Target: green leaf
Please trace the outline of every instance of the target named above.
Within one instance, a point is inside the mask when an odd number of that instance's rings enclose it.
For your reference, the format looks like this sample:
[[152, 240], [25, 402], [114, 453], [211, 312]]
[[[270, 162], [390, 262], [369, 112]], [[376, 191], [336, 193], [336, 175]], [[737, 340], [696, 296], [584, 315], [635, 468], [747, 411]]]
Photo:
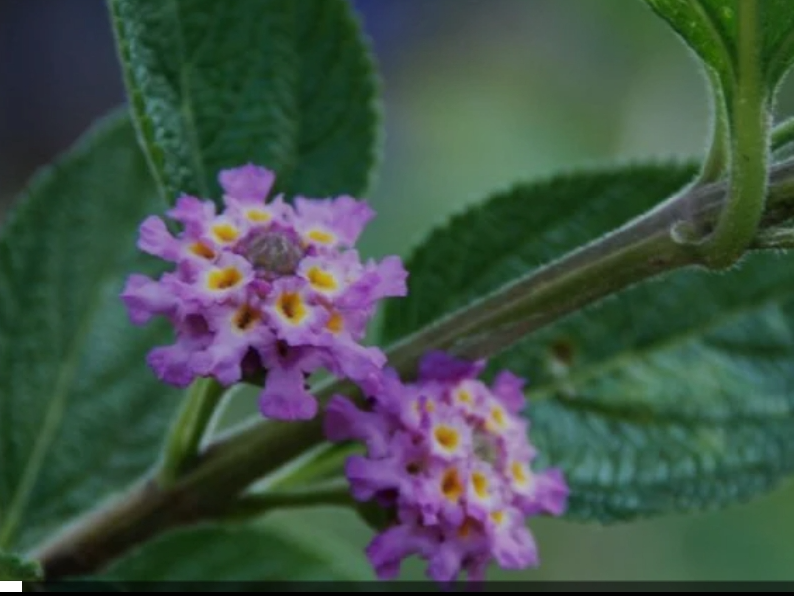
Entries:
[[735, 65], [737, 47], [736, 42], [735, 4], [733, 0], [645, 0], [653, 11], [667, 22], [687, 45], [707, 64], [717, 72], [724, 84], [730, 82]]
[[176, 393], [159, 383], [144, 362], [147, 351], [158, 343], [167, 343], [169, 335], [166, 326], [132, 327], [119, 296], [128, 273], [155, 271], [136, 249], [137, 226], [160, 202], [128, 117], [110, 117], [83, 137], [70, 152], [36, 175], [0, 234], [0, 492], [0, 546], [24, 550], [65, 521], [135, 479], [152, 464], [174, 407]]
[[615, 520], [727, 506], [770, 490], [794, 470], [794, 377], [790, 368], [794, 355], [794, 281], [791, 276], [793, 256], [754, 255], [744, 261], [741, 269], [724, 276], [694, 272], [679, 273], [633, 289], [535, 335], [496, 360], [492, 366], [510, 368], [531, 378], [529, 392], [535, 440], [548, 460], [564, 467], [574, 488], [570, 516], [581, 519]]
[[138, 580], [155, 581], [210, 581], [241, 582], [240, 588], [245, 588], [242, 582], [259, 581], [310, 581], [361, 580], [359, 576], [342, 573], [333, 563], [331, 556], [311, 547], [311, 543], [293, 539], [269, 528], [250, 526], [203, 525], [171, 532], [144, 545], [110, 566], [97, 578], [103, 581], [121, 582]]
[[[532, 421], [531, 439], [541, 450], [540, 466], [561, 465], [572, 487], [569, 518], [608, 521], [725, 506], [769, 490], [794, 470], [794, 300], [794, 255], [755, 254], [729, 273], [720, 275], [693, 270], [676, 272], [632, 288], [544, 328], [491, 361], [489, 375], [505, 367], [528, 379], [529, 415]], [[652, 165], [558, 177], [550, 181], [516, 187], [465, 213], [434, 233], [406, 264], [411, 273], [409, 297], [389, 304], [384, 317], [387, 335], [393, 339], [481, 296], [542, 263], [612, 229], [649, 208], [691, 178], [696, 168]]]
[[9, 581], [36, 581], [42, 579], [42, 570], [39, 562], [24, 560], [18, 556], [0, 551], [0, 580]]
[[562, 175], [537, 183], [519, 184], [454, 217], [445, 225], [434, 230], [406, 261], [408, 272], [408, 296], [386, 303], [384, 312], [383, 342], [394, 341], [495, 290], [519, 276], [616, 228], [675, 191], [691, 179], [697, 170], [691, 165], [647, 165], [571, 175]]
[[[684, 42], [690, 46], [703, 61], [718, 72], [728, 95], [737, 69], [737, 11], [740, 0], [646, 0], [650, 7], [674, 29]], [[757, 2], [760, 32], [759, 60], [766, 84], [771, 89], [776, 87], [794, 60], [794, 14], [790, 0], [761, 0]]]
[[790, 0], [763, 0], [758, 3], [760, 13], [762, 42], [763, 47], [761, 56], [763, 68], [769, 86], [774, 88], [778, 85], [794, 62], [794, 13]]
[[378, 157], [379, 121], [378, 87], [373, 60], [347, 0], [251, 0], [247, 2], [219, 2], [215, 0], [109, 0], [118, 48], [140, 138], [166, 200], [172, 203], [181, 192], [219, 198], [218, 170], [252, 162], [277, 172], [279, 189], [290, 197], [298, 194], [321, 197], [346, 193], [361, 196], [368, 190]]

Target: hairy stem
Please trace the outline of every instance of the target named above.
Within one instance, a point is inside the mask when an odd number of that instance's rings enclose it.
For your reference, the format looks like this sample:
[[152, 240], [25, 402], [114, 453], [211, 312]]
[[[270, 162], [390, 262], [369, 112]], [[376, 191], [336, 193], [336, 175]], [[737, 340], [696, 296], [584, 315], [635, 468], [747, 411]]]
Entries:
[[174, 482], [197, 458], [200, 444], [206, 429], [226, 389], [212, 378], [201, 378], [194, 381], [184, 398], [181, 408], [172, 426], [169, 430], [164, 448], [163, 460], [158, 477], [161, 484], [166, 486]]
[[318, 444], [323, 438], [319, 418], [306, 424], [270, 423], [260, 422], [208, 447], [191, 470], [168, 486], [161, 486], [154, 477], [145, 479], [120, 498], [109, 503], [34, 552], [32, 556], [42, 564], [46, 580], [51, 581], [71, 576], [95, 573], [132, 548], [170, 529], [206, 520], [223, 518], [245, 489], [258, 478], [280, 467], [299, 455], [309, 446]]
[[311, 486], [299, 491], [280, 491], [268, 493], [243, 496], [232, 505], [224, 515], [224, 519], [230, 521], [241, 521], [255, 517], [260, 517], [274, 510], [285, 508], [294, 508], [320, 506], [322, 505], [355, 506], [355, 502], [350, 493], [349, 485], [345, 482], [337, 482], [319, 486]]
[[780, 150], [793, 143], [794, 143], [794, 116], [778, 124], [772, 131], [770, 144], [772, 152]]
[[[683, 220], [693, 221], [698, 228], [708, 227], [718, 218], [727, 194], [726, 182], [690, 188], [610, 234], [578, 249], [549, 264], [513, 281], [489, 295], [403, 339], [390, 350], [389, 362], [404, 374], [411, 374], [414, 363], [429, 348], [444, 349], [463, 357], [487, 357], [511, 345], [522, 337], [580, 308], [661, 273], [689, 265], [700, 265], [700, 256], [689, 246], [680, 244], [671, 236], [671, 227]], [[792, 216], [790, 201], [794, 190], [794, 159], [774, 166], [770, 174], [769, 205], [763, 224], [772, 225]]]
[[794, 248], [794, 229], [787, 227], [775, 227], [760, 231], [753, 243], [753, 248], [771, 250], [790, 249]]
[[727, 166], [729, 154], [728, 149], [728, 119], [725, 100], [719, 76], [711, 67], [705, 66], [706, 75], [709, 80], [712, 97], [713, 123], [712, 139], [710, 147], [700, 173], [699, 182], [704, 183], [714, 182], [722, 176]]
[[758, 37], [759, 29], [757, 0], [742, 0], [738, 5], [738, 64], [736, 78], [736, 88], [729, 107], [730, 134], [730, 189], [728, 199], [711, 235], [702, 245], [702, 253], [706, 264], [713, 268], [725, 268], [734, 264], [742, 255], [755, 237], [764, 209], [768, 151], [769, 121], [766, 109], [766, 94], [760, 66]]
[[[706, 226], [718, 218], [727, 193], [726, 183], [715, 183], [691, 188], [607, 236], [577, 250], [412, 335], [387, 350], [390, 363], [408, 376], [414, 369], [417, 359], [429, 349], [453, 349], [462, 355], [488, 357], [504, 349], [530, 331], [537, 329], [601, 298], [655, 275], [698, 262], [687, 249], [671, 237], [670, 228], [685, 215]], [[126, 495], [97, 512], [92, 512], [66, 532], [36, 550], [32, 556], [41, 561], [48, 580], [95, 572], [136, 545], [171, 528], [205, 519], [222, 518], [250, 485], [266, 475], [272, 474], [298, 457], [324, 443], [322, 416], [301, 424], [259, 420], [219, 438], [200, 453], [195, 463], [168, 487], [151, 480], [143, 481]], [[761, 222], [765, 230], [794, 217], [794, 159], [771, 169], [766, 212]], [[336, 393], [360, 397], [352, 383], [329, 381], [315, 391], [321, 401]], [[502, 329], [497, 341], [479, 333], [494, 328]], [[507, 327], [505, 323], [518, 315], [518, 322]]]

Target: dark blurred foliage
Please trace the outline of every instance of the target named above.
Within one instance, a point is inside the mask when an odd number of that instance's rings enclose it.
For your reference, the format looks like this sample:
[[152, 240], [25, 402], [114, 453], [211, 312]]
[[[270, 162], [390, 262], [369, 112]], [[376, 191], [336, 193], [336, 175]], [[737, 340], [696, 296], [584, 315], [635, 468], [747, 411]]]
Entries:
[[104, 4], [99, 0], [0, 0], [0, 136], [0, 195], [13, 193], [21, 187], [34, 169], [50, 161], [54, 155], [64, 150], [101, 114], [124, 101], [124, 92]]

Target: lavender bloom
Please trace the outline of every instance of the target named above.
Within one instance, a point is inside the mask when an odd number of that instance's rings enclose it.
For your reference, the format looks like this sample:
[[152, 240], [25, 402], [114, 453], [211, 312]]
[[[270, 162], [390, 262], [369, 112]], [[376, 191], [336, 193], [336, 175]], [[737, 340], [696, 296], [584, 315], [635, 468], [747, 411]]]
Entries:
[[265, 417], [286, 420], [307, 420], [317, 415], [317, 402], [305, 388], [305, 377], [321, 368], [360, 384], [366, 390], [376, 390], [385, 358], [380, 350], [360, 344], [379, 299], [406, 295], [406, 271], [397, 257], [362, 263], [353, 246], [374, 213], [367, 204], [346, 196], [322, 200], [297, 197], [294, 208], [280, 196], [267, 200], [276, 176], [265, 169], [251, 164], [219, 172], [219, 181], [224, 191], [224, 209], [219, 214], [213, 202], [182, 195], [167, 215], [182, 225], [181, 233], [172, 236], [161, 217], [149, 216], [140, 227], [138, 248], [174, 264], [174, 270], [155, 280], [139, 274], [131, 275], [121, 296], [134, 324], [144, 324], [157, 315], [167, 318], [175, 329], [175, 343], [153, 349], [146, 359], [160, 380], [183, 388], [201, 376], [213, 377], [226, 386], [267, 371], [266, 382], [260, 397], [260, 410]]
[[560, 515], [565, 511], [569, 490], [559, 469], [534, 471], [531, 464], [537, 452], [528, 440], [528, 422], [518, 414], [524, 404], [523, 381], [507, 371], [498, 375], [490, 388], [477, 378], [485, 367], [483, 362], [469, 363], [435, 351], [422, 358], [417, 383], [403, 384], [392, 370], [385, 371], [379, 391], [372, 393], [371, 407], [364, 412], [345, 397], [335, 396], [329, 403], [324, 421], [326, 437], [335, 442], [351, 440], [364, 442], [368, 453], [349, 457], [345, 466], [353, 497], [360, 501], [374, 500], [391, 508], [395, 522], [375, 537], [367, 549], [367, 555], [380, 580], [398, 576], [402, 560], [415, 554], [428, 561], [427, 576], [443, 584], [453, 581], [464, 571], [472, 581], [481, 581], [492, 560], [505, 569], [519, 569], [539, 564], [536, 544], [526, 524], [527, 517], [543, 514]]

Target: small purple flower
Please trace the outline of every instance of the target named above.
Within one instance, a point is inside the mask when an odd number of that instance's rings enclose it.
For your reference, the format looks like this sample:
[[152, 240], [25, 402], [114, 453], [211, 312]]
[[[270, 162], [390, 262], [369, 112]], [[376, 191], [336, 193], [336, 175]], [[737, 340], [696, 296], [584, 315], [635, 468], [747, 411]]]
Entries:
[[352, 440], [365, 443], [367, 454], [350, 456], [345, 466], [353, 497], [360, 501], [376, 501], [393, 509], [395, 522], [375, 537], [365, 551], [380, 580], [397, 577], [403, 559], [415, 554], [427, 561], [427, 576], [445, 585], [465, 572], [471, 581], [482, 581], [491, 561], [506, 569], [521, 569], [539, 564], [536, 542], [526, 525], [527, 518], [543, 514], [561, 516], [567, 505], [569, 489], [559, 469], [532, 470], [536, 449], [529, 443], [527, 421], [518, 414], [524, 405], [523, 380], [506, 371], [498, 374], [490, 387], [477, 378], [485, 368], [484, 361], [466, 362], [435, 351], [421, 360], [417, 382], [404, 385], [392, 369], [383, 370], [380, 391], [371, 392], [371, 406], [363, 410], [344, 397], [334, 395], [327, 407], [324, 421], [326, 437], [333, 442]]
[[183, 388], [198, 377], [212, 377], [225, 386], [267, 373], [259, 407], [264, 416], [284, 420], [303, 420], [315, 417], [318, 403], [306, 390], [305, 376], [324, 368], [337, 376], [351, 379], [367, 391], [378, 391], [385, 357], [379, 349], [361, 343], [380, 299], [405, 295], [407, 273], [398, 257], [362, 263], [353, 245], [375, 212], [365, 203], [344, 195], [334, 199], [297, 198], [294, 207], [278, 196], [269, 198], [276, 177], [271, 171], [249, 164], [220, 172], [218, 178], [223, 191], [224, 209], [219, 213], [212, 201], [182, 195], [167, 215], [183, 226], [181, 232], [174, 236], [159, 216], [146, 217], [139, 230], [138, 249], [174, 264], [174, 269], [156, 280], [136, 273], [130, 276], [121, 295], [133, 323], [141, 326], [157, 315], [167, 318], [175, 329], [175, 343], [154, 348], [146, 359], [160, 380]]

